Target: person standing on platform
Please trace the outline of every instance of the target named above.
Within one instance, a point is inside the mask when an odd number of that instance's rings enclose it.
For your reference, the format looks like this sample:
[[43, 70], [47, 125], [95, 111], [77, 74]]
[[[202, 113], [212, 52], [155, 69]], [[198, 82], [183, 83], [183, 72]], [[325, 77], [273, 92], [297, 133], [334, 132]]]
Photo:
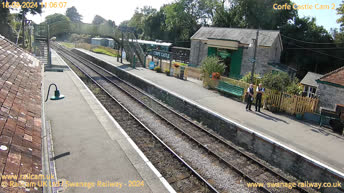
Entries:
[[262, 84], [258, 84], [260, 85], [256, 88], [257, 95], [256, 96], [255, 111], [256, 111], [260, 112], [261, 102], [263, 94], [265, 90], [262, 86]]
[[250, 84], [248, 89], [247, 90], [246, 94], [247, 96], [247, 101], [246, 110], [252, 111], [251, 108], [252, 102], [254, 98], [253, 95], [254, 97], [254, 91], [253, 84]]

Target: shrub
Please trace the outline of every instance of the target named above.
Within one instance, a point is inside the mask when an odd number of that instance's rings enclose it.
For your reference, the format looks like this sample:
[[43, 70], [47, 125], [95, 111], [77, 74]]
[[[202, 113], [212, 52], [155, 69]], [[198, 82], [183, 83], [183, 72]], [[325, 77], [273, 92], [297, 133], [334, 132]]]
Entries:
[[222, 75], [225, 69], [225, 65], [216, 57], [207, 57], [202, 61], [201, 68], [202, 74], [203, 76], [207, 75], [211, 75], [214, 72], [216, 72]]
[[301, 85], [298, 82], [300, 81], [296, 78], [294, 78], [294, 79], [291, 83], [286, 89], [287, 93], [300, 96], [301, 95], [303, 90]]
[[[248, 83], [251, 83], [251, 72], [247, 73], [244, 77], [242, 77], [241, 81]], [[253, 80], [253, 84], [258, 85], [260, 83], [261, 79], [258, 77], [261, 77], [257, 74], [254, 74]]]
[[287, 87], [292, 83], [292, 80], [287, 73], [283, 72], [271, 72], [267, 74], [262, 78], [262, 82], [264, 86], [264, 87], [269, 88], [273, 90], [282, 91], [286, 91]]
[[155, 71], [159, 73], [163, 72], [162, 71], [161, 68], [157, 66], [157, 67], [154, 68]]

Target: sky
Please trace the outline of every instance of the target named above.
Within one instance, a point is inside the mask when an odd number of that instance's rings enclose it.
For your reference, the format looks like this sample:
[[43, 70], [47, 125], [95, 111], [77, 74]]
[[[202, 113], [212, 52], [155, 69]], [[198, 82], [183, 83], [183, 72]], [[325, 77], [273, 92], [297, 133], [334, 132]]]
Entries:
[[[121, 22], [125, 20], [129, 20], [134, 13], [137, 7], [141, 8], [146, 5], [150, 6], [154, 8], [159, 9], [162, 5], [173, 2], [175, 0], [151, 0], [147, 1], [143, 0], [77, 0], [44, 0], [44, 2], [67, 2], [67, 8], [48, 8], [44, 9], [42, 15], [28, 16], [28, 19], [31, 19], [37, 23], [43, 22], [45, 17], [51, 14], [58, 13], [65, 14], [66, 9], [70, 7], [75, 6], [80, 14], [83, 16], [83, 22], [87, 23], [91, 23], [95, 15], [98, 14], [106, 19], [110, 19], [115, 21], [117, 25]], [[317, 10], [313, 8], [312, 10], [299, 10], [299, 15], [306, 16], [315, 17], [318, 25], [323, 25], [328, 31], [332, 28], [339, 28], [339, 24], [335, 22], [339, 17], [335, 9], [338, 8], [342, 0], [293, 0], [293, 2], [299, 5], [304, 5], [306, 4], [315, 6], [315, 4], [324, 5], [329, 5], [331, 10]]]

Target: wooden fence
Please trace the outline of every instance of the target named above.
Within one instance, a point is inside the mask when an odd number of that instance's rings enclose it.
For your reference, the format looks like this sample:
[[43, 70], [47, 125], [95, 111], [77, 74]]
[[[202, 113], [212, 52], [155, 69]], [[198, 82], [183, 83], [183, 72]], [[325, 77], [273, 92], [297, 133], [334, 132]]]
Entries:
[[270, 92], [267, 96], [265, 103], [268, 105], [273, 106], [273, 107], [290, 114], [295, 114], [309, 112], [315, 112], [317, 109], [318, 104], [319, 100], [315, 98], [313, 98], [298, 96], [285, 93], [279, 93], [281, 92], [274, 93]]

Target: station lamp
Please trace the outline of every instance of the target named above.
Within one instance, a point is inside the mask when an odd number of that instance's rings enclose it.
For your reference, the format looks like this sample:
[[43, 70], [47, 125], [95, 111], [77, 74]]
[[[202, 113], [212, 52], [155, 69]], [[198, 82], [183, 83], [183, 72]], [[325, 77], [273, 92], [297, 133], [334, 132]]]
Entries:
[[64, 95], [61, 95], [59, 90], [58, 89], [56, 84], [53, 83], [49, 85], [48, 90], [47, 96], [45, 102], [48, 100], [50, 89], [53, 84], [55, 87], [54, 97], [53, 95], [50, 99], [51, 100], [59, 100], [64, 98]]

